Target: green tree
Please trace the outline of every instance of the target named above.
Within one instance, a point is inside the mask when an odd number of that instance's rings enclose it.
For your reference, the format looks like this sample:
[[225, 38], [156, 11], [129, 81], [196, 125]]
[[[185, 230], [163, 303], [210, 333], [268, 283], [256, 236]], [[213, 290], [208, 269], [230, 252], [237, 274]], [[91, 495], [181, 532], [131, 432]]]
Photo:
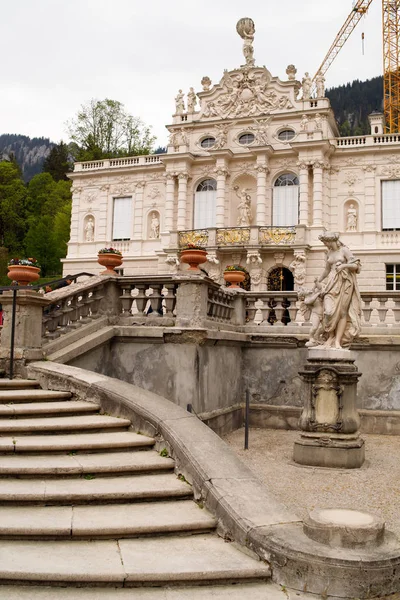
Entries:
[[2, 161], [0, 163], [0, 246], [8, 248], [10, 254], [17, 254], [23, 252], [23, 245], [25, 230], [25, 212], [24, 207], [26, 195], [26, 188], [21, 178], [20, 170], [16, 162]]
[[149, 154], [152, 149], [155, 137], [151, 135], [151, 129], [143, 123], [140, 118], [132, 116], [126, 112], [123, 104], [117, 101], [108, 99], [100, 100], [93, 99], [86, 105], [82, 105], [75, 119], [66, 124], [72, 141], [70, 148], [75, 160], [95, 160], [106, 158], [144, 154]]
[[39, 262], [41, 266], [41, 276], [45, 277], [59, 273], [59, 259], [57, 256], [57, 250], [53, 227], [53, 220], [50, 215], [45, 215], [31, 221], [29, 230], [26, 236], [25, 240], [27, 255], [35, 257]]
[[58, 145], [54, 145], [44, 162], [42, 170], [45, 173], [49, 173], [56, 182], [61, 180], [68, 181], [67, 173], [72, 170], [72, 163], [71, 163], [68, 145], [61, 141]]

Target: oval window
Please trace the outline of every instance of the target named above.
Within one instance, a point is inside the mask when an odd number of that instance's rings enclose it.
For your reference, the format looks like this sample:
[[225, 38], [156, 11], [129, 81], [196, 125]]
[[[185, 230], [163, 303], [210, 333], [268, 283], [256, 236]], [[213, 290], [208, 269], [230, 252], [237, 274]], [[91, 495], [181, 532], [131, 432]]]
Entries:
[[239, 144], [244, 145], [248, 145], [253, 143], [255, 139], [255, 136], [251, 133], [247, 133], [240, 135], [238, 139]]
[[291, 129], [287, 129], [280, 131], [278, 134], [278, 139], [285, 142], [285, 141], [289, 141], [293, 139], [295, 136], [295, 132]]
[[214, 146], [216, 140], [212, 137], [207, 137], [202, 140], [200, 144], [202, 148], [210, 148]]

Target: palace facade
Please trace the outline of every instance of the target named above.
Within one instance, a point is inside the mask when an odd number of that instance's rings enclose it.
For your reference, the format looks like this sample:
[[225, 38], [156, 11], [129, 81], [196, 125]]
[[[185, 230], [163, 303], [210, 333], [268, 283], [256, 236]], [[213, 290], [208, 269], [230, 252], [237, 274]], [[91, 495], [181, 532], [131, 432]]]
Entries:
[[240, 264], [249, 271], [251, 289], [276, 291], [311, 287], [324, 266], [324, 247], [317, 237], [325, 231], [336, 231], [362, 263], [359, 285], [362, 291], [400, 290], [400, 135], [384, 134], [383, 114], [370, 114], [371, 134], [357, 137], [340, 137], [333, 112], [324, 91], [324, 79], [320, 77], [314, 90], [308, 73], [298, 82], [295, 67], [288, 65], [285, 81], [271, 75], [267, 68], [256, 66], [253, 51], [254, 25], [250, 19], [242, 19], [236, 28], [243, 39], [244, 65], [224, 73], [217, 84], [205, 76], [197, 93], [191, 87], [186, 97], [180, 89], [175, 99], [175, 113], [168, 128], [170, 137], [167, 153], [78, 163], [70, 176], [73, 181], [73, 198], [71, 234], [63, 273], [100, 272], [96, 254], [100, 248], [112, 246], [123, 252], [122, 274], [129, 275], [175, 273], [188, 267], [179, 263], [179, 250], [190, 242], [208, 248], [208, 261], [203, 268], [214, 281], [223, 283], [223, 268], [229, 264]]

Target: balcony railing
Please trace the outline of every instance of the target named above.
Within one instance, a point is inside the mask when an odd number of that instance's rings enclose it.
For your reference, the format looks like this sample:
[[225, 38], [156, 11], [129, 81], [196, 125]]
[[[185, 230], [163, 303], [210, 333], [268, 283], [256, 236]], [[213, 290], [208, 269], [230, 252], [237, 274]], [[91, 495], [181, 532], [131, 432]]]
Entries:
[[231, 247], [252, 245], [271, 246], [289, 246], [294, 244], [296, 235], [296, 227], [263, 227], [254, 226], [250, 227], [217, 228], [188, 230], [178, 232], [178, 242], [179, 248], [183, 248], [189, 244], [193, 244], [205, 247]]

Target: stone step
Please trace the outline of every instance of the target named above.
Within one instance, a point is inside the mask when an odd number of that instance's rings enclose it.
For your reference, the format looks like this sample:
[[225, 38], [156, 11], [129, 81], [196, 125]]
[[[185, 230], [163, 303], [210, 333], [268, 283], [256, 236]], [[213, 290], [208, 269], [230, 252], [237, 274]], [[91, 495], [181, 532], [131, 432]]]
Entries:
[[175, 462], [170, 458], [161, 457], [156, 451], [142, 451], [120, 452], [85, 454], [78, 454], [20, 455], [16, 454], [10, 455], [0, 455], [0, 476], [10, 476], [14, 475], [32, 477], [44, 475], [49, 476], [71, 476], [89, 473], [108, 474], [144, 472], [173, 470]]
[[302, 600], [316, 600], [316, 596], [302, 592], [296, 592], [293, 596], [280, 586], [270, 582], [250, 583], [243, 581], [234, 585], [223, 585], [179, 587], [157, 588], [142, 587], [138, 588], [92, 587], [62, 587], [53, 588], [41, 586], [0, 586], [0, 598], [7, 600], [189, 600], [243, 600], [247, 598], [251, 600]]
[[43, 507], [31, 506], [28, 511], [25, 507], [0, 507], [0, 537], [16, 537], [20, 538], [31, 537], [39, 538], [48, 536], [68, 538], [72, 537], [99, 538], [115, 538], [183, 532], [198, 532], [215, 529], [217, 522], [205, 509], [201, 509], [191, 500], [182, 500], [178, 502], [153, 502], [130, 504], [91, 506], [47, 506]]
[[36, 388], [40, 388], [39, 382], [35, 380], [19, 379], [12, 379], [12, 380], [4, 378], [0, 378], [0, 390], [14, 390], [19, 389]]
[[52, 582], [57, 583], [114, 583], [126, 586], [157, 585], [180, 583], [202, 583], [265, 579], [270, 577], [269, 566], [241, 552], [232, 544], [226, 542], [214, 534], [188, 536], [176, 536], [136, 539], [81, 541], [62, 541], [0, 540], [0, 581], [8, 582], [12, 581], [42, 583]]
[[188, 497], [192, 497], [192, 489], [189, 484], [181, 480], [172, 473], [162, 474], [138, 475], [122, 475], [118, 477], [99, 477], [89, 474], [80, 478], [68, 479], [24, 479], [6, 478], [1, 481], [0, 492], [0, 503], [14, 503], [18, 504], [31, 503], [41, 504], [40, 503], [65, 505], [80, 503], [87, 504], [92, 503], [110, 503], [123, 502], [129, 500], [133, 501]]
[[8, 416], [17, 418], [25, 416], [35, 417], [37, 416], [66, 414], [71, 415], [76, 414], [95, 413], [99, 411], [100, 406], [90, 402], [69, 400], [67, 401], [41, 402], [10, 404], [0, 404], [0, 417]]
[[12, 389], [10, 390], [0, 390], [0, 404], [7, 404], [19, 402], [28, 403], [32, 402], [57, 401], [64, 399], [68, 399], [72, 397], [71, 392], [54, 391], [50, 390], [34, 389]]
[[131, 424], [130, 420], [103, 415], [94, 415], [50, 417], [45, 418], [39, 417], [28, 419], [0, 419], [0, 433], [13, 434], [18, 432], [30, 434], [45, 432], [61, 432], [87, 430], [97, 430], [124, 429], [128, 428]]
[[101, 450], [114, 450], [124, 448], [134, 448], [149, 447], [154, 445], [155, 439], [129, 431], [123, 431], [121, 432], [95, 433], [84, 433], [64, 435], [47, 435], [43, 436], [37, 435], [27, 436], [0, 436], [0, 453], [21, 452], [36, 452], [40, 453], [45, 452], [74, 452], [78, 451], [95, 452]]

